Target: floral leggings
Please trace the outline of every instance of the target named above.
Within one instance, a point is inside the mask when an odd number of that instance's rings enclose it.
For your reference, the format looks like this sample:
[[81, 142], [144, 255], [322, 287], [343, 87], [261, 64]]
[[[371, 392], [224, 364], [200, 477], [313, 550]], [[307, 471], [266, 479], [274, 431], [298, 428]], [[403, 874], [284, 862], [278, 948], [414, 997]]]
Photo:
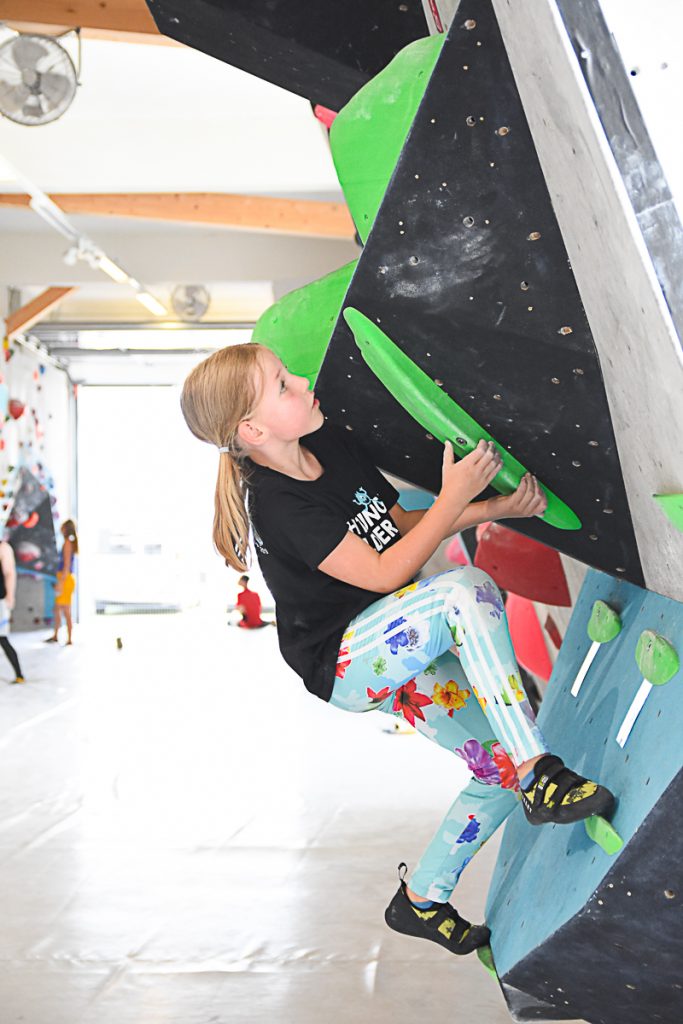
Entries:
[[341, 643], [331, 703], [344, 710], [359, 712], [378, 710], [404, 718], [420, 732], [463, 759], [474, 777], [456, 798], [410, 878], [409, 887], [425, 899], [447, 902], [465, 866], [515, 807], [518, 785], [515, 766], [548, 750], [535, 719], [520, 678], [500, 592], [487, 573], [466, 565], [411, 584], [372, 604], [349, 624]]

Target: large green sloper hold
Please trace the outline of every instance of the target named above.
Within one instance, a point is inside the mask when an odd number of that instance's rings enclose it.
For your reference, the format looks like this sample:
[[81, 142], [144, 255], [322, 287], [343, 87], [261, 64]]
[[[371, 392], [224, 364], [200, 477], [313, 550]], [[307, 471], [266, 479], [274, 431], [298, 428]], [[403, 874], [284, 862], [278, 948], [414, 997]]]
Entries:
[[[491, 434], [479, 424], [447, 394], [375, 324], [359, 311], [347, 306], [343, 314], [364, 360], [380, 381], [407, 412], [431, 434], [443, 442], [450, 440], [456, 454], [462, 456], [472, 451], [481, 440], [495, 441]], [[548, 500], [546, 511], [540, 518], [557, 529], [576, 530], [581, 528], [581, 521], [564, 502], [541, 483], [542, 488]], [[516, 490], [527, 469], [496, 442], [504, 464], [490, 485], [503, 494], [511, 493]]]
[[355, 260], [326, 276], [287, 294], [266, 310], [257, 322], [252, 335], [252, 341], [260, 343], [275, 353], [292, 373], [307, 377], [313, 386], [317, 376], [341, 309], [342, 303], [357, 264]]
[[367, 239], [446, 37], [438, 35], [417, 40], [400, 51], [388, 66], [363, 87], [344, 107], [333, 122], [330, 133], [330, 144], [337, 174], [358, 233], [364, 243]]

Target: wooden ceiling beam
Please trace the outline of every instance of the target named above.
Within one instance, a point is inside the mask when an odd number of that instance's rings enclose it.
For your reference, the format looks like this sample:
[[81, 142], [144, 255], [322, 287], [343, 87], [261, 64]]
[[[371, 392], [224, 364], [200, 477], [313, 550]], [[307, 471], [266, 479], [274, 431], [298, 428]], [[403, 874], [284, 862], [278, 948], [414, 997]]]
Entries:
[[28, 330], [36, 323], [43, 318], [77, 288], [73, 287], [49, 287], [29, 302], [11, 314], [6, 321], [6, 337], [10, 339], [17, 334]]
[[[121, 217], [229, 227], [237, 229], [336, 239], [354, 239], [355, 228], [346, 204], [308, 200], [298, 200], [216, 193], [143, 193], [81, 194], [51, 194], [50, 198], [67, 214]], [[0, 194], [0, 207], [29, 207], [29, 198], [26, 194]]]
[[84, 37], [109, 39], [130, 42], [156, 42], [177, 45], [174, 41], [160, 35], [144, 0], [0, 0], [0, 19], [18, 31], [52, 35], [77, 27], [81, 29]]

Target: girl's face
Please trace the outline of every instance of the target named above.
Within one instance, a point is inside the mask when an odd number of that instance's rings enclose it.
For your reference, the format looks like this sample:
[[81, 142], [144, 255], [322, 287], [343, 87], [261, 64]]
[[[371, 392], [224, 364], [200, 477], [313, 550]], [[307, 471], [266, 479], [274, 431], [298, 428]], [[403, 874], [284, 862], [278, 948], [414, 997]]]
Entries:
[[[249, 430], [244, 438], [248, 443], [257, 445], [270, 438], [282, 441], [293, 441], [318, 429], [325, 421], [317, 400], [306, 378], [289, 373], [279, 358], [267, 350], [261, 358], [262, 378], [262, 389], [258, 404], [245, 424]], [[250, 434], [254, 430], [261, 431], [262, 440]]]

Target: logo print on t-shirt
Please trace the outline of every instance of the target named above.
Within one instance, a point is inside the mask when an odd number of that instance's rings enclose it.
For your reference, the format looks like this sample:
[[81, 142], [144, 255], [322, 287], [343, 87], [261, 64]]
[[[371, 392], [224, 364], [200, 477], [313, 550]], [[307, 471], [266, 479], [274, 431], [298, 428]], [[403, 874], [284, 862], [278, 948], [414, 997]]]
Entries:
[[348, 530], [355, 533], [378, 551], [382, 551], [399, 532], [391, 519], [386, 518], [387, 506], [377, 495], [372, 499], [365, 488], [359, 488], [355, 493], [353, 503], [361, 506], [362, 511], [347, 521]]
[[269, 554], [268, 550], [264, 544], [261, 537], [256, 530], [252, 522], [252, 532], [255, 544], [259, 552], [264, 555]]

